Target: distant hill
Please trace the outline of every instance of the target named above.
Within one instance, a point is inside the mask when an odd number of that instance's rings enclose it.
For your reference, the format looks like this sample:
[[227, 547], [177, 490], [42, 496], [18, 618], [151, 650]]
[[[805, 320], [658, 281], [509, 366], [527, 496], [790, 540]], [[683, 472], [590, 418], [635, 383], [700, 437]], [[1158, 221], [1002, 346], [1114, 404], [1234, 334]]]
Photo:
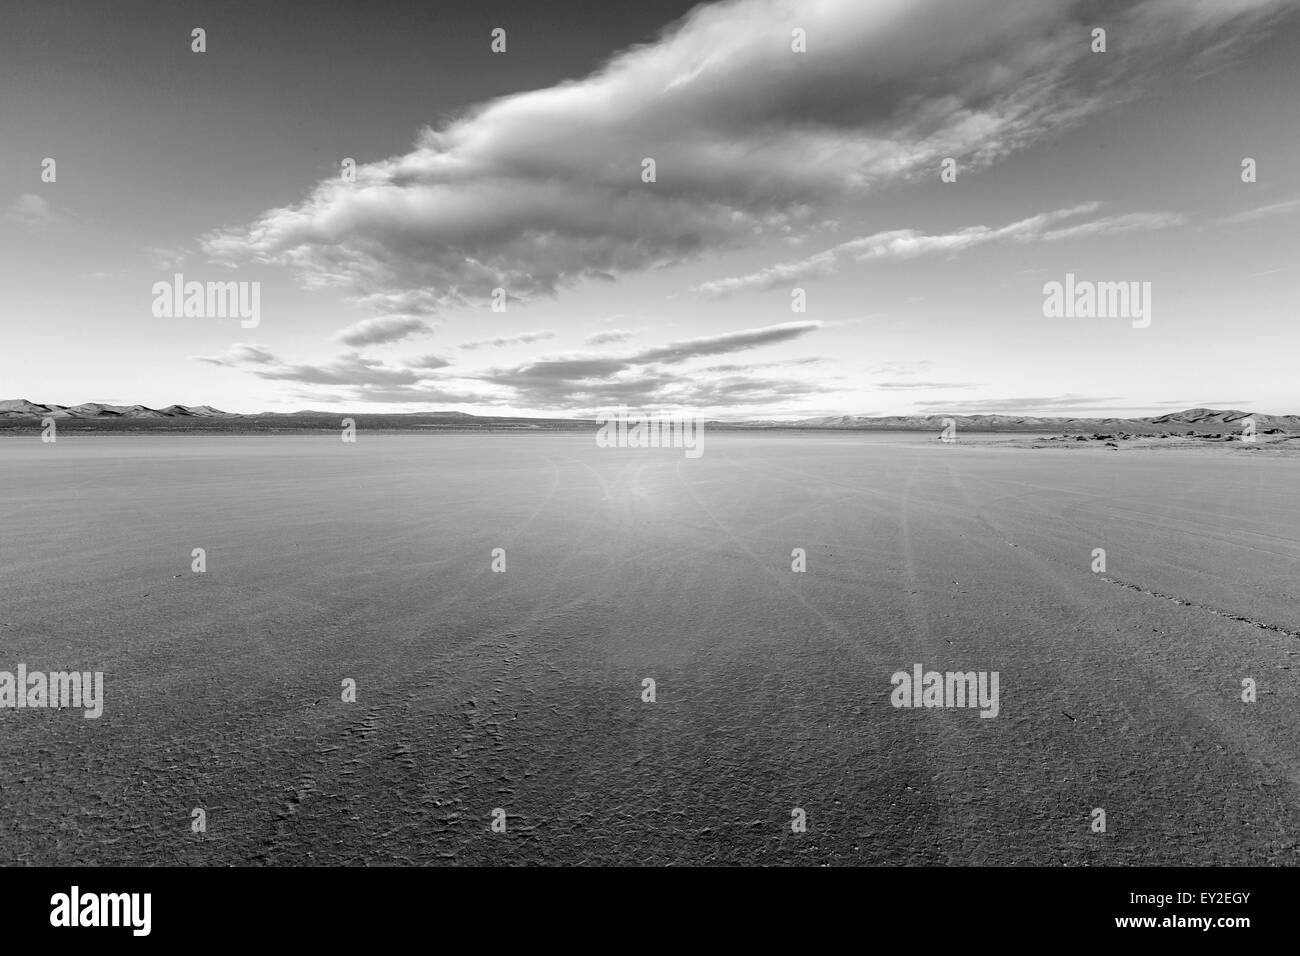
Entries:
[[159, 409], [138, 405], [115, 405], [93, 402], [72, 406], [34, 403], [25, 399], [0, 401], [0, 428], [10, 431], [28, 428], [47, 417], [55, 419], [61, 427], [78, 431], [90, 430], [176, 432], [267, 432], [337, 430], [344, 418], [353, 418], [361, 428], [399, 430], [533, 430], [586, 429], [594, 427], [594, 422], [568, 419], [478, 416], [458, 411], [440, 411], [391, 414], [364, 412], [330, 412], [315, 410], [242, 414], [226, 412], [208, 405], [188, 406], [175, 404]]
[[48, 405], [37, 404], [23, 399], [0, 401], [0, 418], [51, 417], [57, 419], [169, 419], [199, 417], [237, 417], [206, 405], [191, 407], [175, 404], [161, 410], [139, 405], [125, 406], [91, 402], [74, 406]]
[[1195, 408], [1153, 417], [1118, 418], [1112, 417], [1096, 418], [1023, 416], [995, 414], [964, 415], [955, 413], [918, 416], [867, 417], [863, 416], [833, 416], [805, 419], [787, 423], [771, 422], [742, 423], [744, 428], [795, 428], [940, 431], [946, 418], [954, 419], [959, 430], [998, 432], [1124, 432], [1144, 434], [1241, 431], [1243, 418], [1253, 417], [1258, 432], [1276, 428], [1288, 432], [1300, 432], [1300, 415], [1272, 415], [1236, 410]]
[[[246, 432], [338, 429], [343, 418], [353, 418], [359, 427], [396, 430], [585, 430], [596, 426], [591, 419], [541, 418], [475, 415], [457, 411], [394, 413], [304, 411], [245, 414], [229, 413], [207, 405], [189, 406], [174, 404], [158, 410], [141, 405], [111, 405], [92, 402], [74, 406], [46, 405], [19, 399], [0, 402], [0, 426], [23, 427], [48, 416], [76, 429], [106, 428], [116, 430], [187, 431], [235, 431]], [[1300, 416], [1263, 414], [1237, 410], [1197, 408], [1150, 417], [1124, 418], [1043, 417], [994, 414], [945, 414], [877, 417], [842, 415], [793, 420], [707, 421], [708, 428], [748, 430], [779, 429], [905, 431], [940, 432], [950, 417], [960, 430], [983, 432], [1111, 433], [1146, 435], [1222, 434], [1242, 431], [1242, 420], [1253, 416], [1258, 433], [1277, 431], [1300, 434]]]

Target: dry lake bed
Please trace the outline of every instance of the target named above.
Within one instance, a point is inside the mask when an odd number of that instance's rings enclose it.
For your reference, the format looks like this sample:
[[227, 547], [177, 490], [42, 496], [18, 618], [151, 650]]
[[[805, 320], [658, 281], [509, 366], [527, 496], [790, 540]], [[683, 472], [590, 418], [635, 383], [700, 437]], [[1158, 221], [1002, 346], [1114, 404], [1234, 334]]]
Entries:
[[[1300, 856], [1300, 457], [1241, 448], [1045, 448], [900, 435], [708, 433], [700, 459], [672, 449], [600, 449], [589, 434], [362, 434], [350, 445], [334, 434], [270, 436], [82, 436], [0, 439], [0, 670], [104, 672], [103, 716], [90, 720], [74, 709], [0, 709], [0, 862], [43, 864], [673, 864], [1296, 864]], [[999, 710], [893, 707], [891, 674], [924, 669], [999, 673]]]

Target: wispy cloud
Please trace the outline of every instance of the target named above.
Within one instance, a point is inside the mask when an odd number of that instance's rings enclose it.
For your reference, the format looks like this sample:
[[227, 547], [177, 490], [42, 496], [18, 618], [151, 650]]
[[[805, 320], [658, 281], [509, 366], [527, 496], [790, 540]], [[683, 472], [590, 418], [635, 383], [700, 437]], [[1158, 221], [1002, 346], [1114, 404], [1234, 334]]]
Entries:
[[442, 356], [429, 354], [405, 359], [403, 364], [408, 368], [420, 370], [434, 370], [448, 367], [452, 364], [450, 360]]
[[54, 227], [72, 225], [80, 221], [78, 216], [71, 211], [55, 205], [40, 195], [34, 194], [22, 194], [16, 198], [4, 213], [5, 220], [29, 231], [40, 231]]
[[357, 347], [393, 343], [417, 335], [430, 333], [432, 330], [427, 323], [414, 317], [392, 316], [384, 316], [362, 320], [342, 330], [335, 335], [336, 340], [350, 346]]
[[349, 400], [369, 402], [469, 401], [575, 412], [616, 404], [663, 407], [722, 407], [766, 404], [798, 398], [824, 390], [826, 383], [797, 376], [775, 374], [819, 361], [816, 357], [786, 358], [747, 365], [715, 365], [683, 371], [675, 369], [695, 359], [743, 352], [791, 342], [823, 328], [823, 322], [800, 321], [699, 337], [619, 354], [576, 353], [546, 356], [508, 367], [480, 369], [459, 368], [443, 356], [427, 355], [392, 364], [350, 353], [324, 363], [292, 363], [281, 360], [265, 346], [238, 342], [219, 354], [199, 360], [269, 380], [343, 389]]
[[622, 342], [634, 337], [636, 333], [630, 331], [618, 329], [603, 331], [592, 334], [585, 340], [585, 344], [590, 345], [598, 345]]
[[923, 382], [922, 382], [890, 382], [874, 383], [873, 387], [884, 389], [898, 390], [917, 389], [957, 389], [973, 387], [972, 383]]
[[512, 367], [489, 370], [478, 377], [511, 390], [519, 402], [540, 408], [591, 408], [614, 404], [666, 407], [671, 406], [716, 407], [769, 403], [814, 393], [823, 387], [806, 379], [755, 374], [756, 365], [744, 370], [731, 365], [682, 373], [669, 368], [697, 358], [739, 352], [790, 342], [824, 327], [819, 321], [800, 321], [694, 338], [623, 354], [578, 354], [538, 359]]
[[247, 365], [259, 365], [277, 363], [278, 361], [268, 348], [260, 345], [241, 343], [235, 343], [223, 352], [215, 356], [197, 357], [199, 361], [220, 366], [231, 367], [237, 367]]
[[143, 250], [143, 254], [152, 268], [160, 270], [170, 270], [182, 267], [189, 257], [193, 254], [191, 250], [179, 247], [148, 247]]
[[266, 380], [293, 382], [315, 385], [343, 385], [357, 387], [410, 385], [419, 382], [423, 376], [419, 371], [389, 366], [382, 362], [355, 354], [344, 355], [330, 362], [318, 365], [285, 363], [264, 347], [241, 343], [237, 343], [218, 356], [200, 357], [200, 361], [220, 366], [239, 369]]
[[915, 374], [928, 370], [933, 366], [933, 362], [929, 360], [921, 360], [919, 361], [891, 361], [875, 364], [867, 370], [872, 374], [908, 375]]
[[1105, 403], [1121, 400], [1119, 396], [1084, 396], [1073, 394], [1056, 396], [1037, 396], [976, 400], [954, 405], [951, 399], [915, 402], [913, 407], [928, 412], [946, 411], [955, 414], [984, 414], [1057, 415], [1072, 412], [1093, 414], [1107, 410]]
[[513, 336], [479, 340], [464, 343], [457, 347], [463, 350], [475, 350], [489, 347], [497, 348], [548, 340], [554, 338], [557, 333], [553, 330], [541, 330]]
[[1253, 222], [1276, 217], [1294, 214], [1300, 211], [1300, 198], [1296, 198], [1253, 208], [1223, 217], [1217, 221], [1222, 224], [1232, 225]]
[[722, 354], [755, 348], [760, 346], [786, 342], [806, 335], [822, 327], [824, 323], [817, 321], [794, 321], [769, 326], [680, 341], [636, 353], [628, 362], [639, 364], [654, 362], [681, 362], [697, 356]]
[[1094, 201], [1025, 218], [1001, 227], [970, 226], [951, 233], [928, 235], [913, 229], [891, 230], [849, 240], [811, 256], [778, 264], [743, 275], [710, 281], [697, 286], [693, 291], [707, 297], [720, 297], [755, 289], [766, 289], [819, 276], [831, 275], [851, 265], [883, 260], [900, 260], [935, 254], [952, 254], [982, 245], [1001, 242], [1024, 243], [1035, 241], [1049, 241], [1169, 227], [1185, 221], [1181, 215], [1164, 212], [1138, 212], [1099, 218], [1057, 228], [1048, 228], [1064, 220], [1096, 212], [1103, 204]]

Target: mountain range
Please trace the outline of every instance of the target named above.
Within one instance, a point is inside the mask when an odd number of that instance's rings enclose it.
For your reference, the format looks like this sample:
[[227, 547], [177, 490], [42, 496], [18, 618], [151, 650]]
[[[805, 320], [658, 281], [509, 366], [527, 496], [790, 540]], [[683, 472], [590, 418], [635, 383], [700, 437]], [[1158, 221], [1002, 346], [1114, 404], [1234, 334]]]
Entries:
[[1257, 431], [1276, 429], [1284, 431], [1300, 431], [1300, 415], [1271, 415], [1239, 410], [1227, 410], [1199, 407], [1157, 416], [1128, 418], [1052, 417], [995, 414], [868, 417], [864, 416], [830, 416], [783, 423], [769, 422], [761, 423], [766, 427], [819, 428], [823, 429], [926, 430], [942, 428], [945, 419], [953, 418], [959, 429], [986, 431], [1086, 431], [1101, 430], [1135, 432], [1170, 432], [1191, 430], [1216, 431], [1240, 431], [1243, 427], [1242, 420], [1253, 417]]
[[85, 403], [74, 406], [48, 405], [33, 403], [24, 399], [0, 401], [0, 418], [52, 417], [58, 419], [159, 419], [195, 417], [209, 418], [224, 417], [233, 417], [232, 414], [205, 405], [189, 406], [174, 404], [162, 409], [154, 409], [141, 405], [113, 405], [101, 403]]
[[[116, 405], [94, 402], [71, 406], [35, 403], [18, 398], [0, 402], [0, 422], [17, 424], [48, 417], [68, 423], [118, 423], [120, 427], [140, 426], [164, 431], [170, 428], [214, 430], [262, 430], [336, 428], [343, 417], [355, 418], [359, 425], [391, 429], [407, 427], [549, 429], [594, 427], [591, 419], [537, 418], [510, 416], [481, 416], [455, 411], [392, 413], [302, 411], [286, 413], [236, 414], [205, 405], [191, 406], [175, 404], [157, 410], [141, 405]], [[997, 414], [945, 414], [877, 417], [846, 415], [787, 420], [707, 421], [714, 427], [744, 429], [788, 429], [940, 431], [950, 417], [960, 430], [992, 432], [1122, 432], [1145, 434], [1200, 432], [1221, 433], [1243, 430], [1243, 419], [1253, 417], [1258, 432], [1282, 431], [1300, 433], [1300, 415], [1271, 415], [1231, 409], [1194, 408], [1153, 417], [1113, 418], [1046, 417]]]

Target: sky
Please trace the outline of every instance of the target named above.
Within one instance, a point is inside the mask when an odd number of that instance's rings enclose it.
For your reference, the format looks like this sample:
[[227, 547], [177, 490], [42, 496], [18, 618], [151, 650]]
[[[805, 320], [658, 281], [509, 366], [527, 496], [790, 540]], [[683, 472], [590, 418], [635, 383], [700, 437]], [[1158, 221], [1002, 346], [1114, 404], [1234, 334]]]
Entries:
[[[356, 410], [583, 416], [615, 406], [749, 419], [910, 414], [1146, 415], [1201, 405], [1300, 414], [1294, 359], [1300, 345], [1300, 2], [1292, 0], [730, 0], [712, 3], [508, 2], [362, 4], [9, 0], [0, 50], [0, 284], [3, 291], [0, 397], [61, 404], [212, 405], [229, 411]], [[159, 315], [156, 287], [184, 281], [257, 286], [257, 325], [215, 314]], [[1146, 315], [1047, 314], [1047, 288], [1073, 283], [1136, 283]]]

